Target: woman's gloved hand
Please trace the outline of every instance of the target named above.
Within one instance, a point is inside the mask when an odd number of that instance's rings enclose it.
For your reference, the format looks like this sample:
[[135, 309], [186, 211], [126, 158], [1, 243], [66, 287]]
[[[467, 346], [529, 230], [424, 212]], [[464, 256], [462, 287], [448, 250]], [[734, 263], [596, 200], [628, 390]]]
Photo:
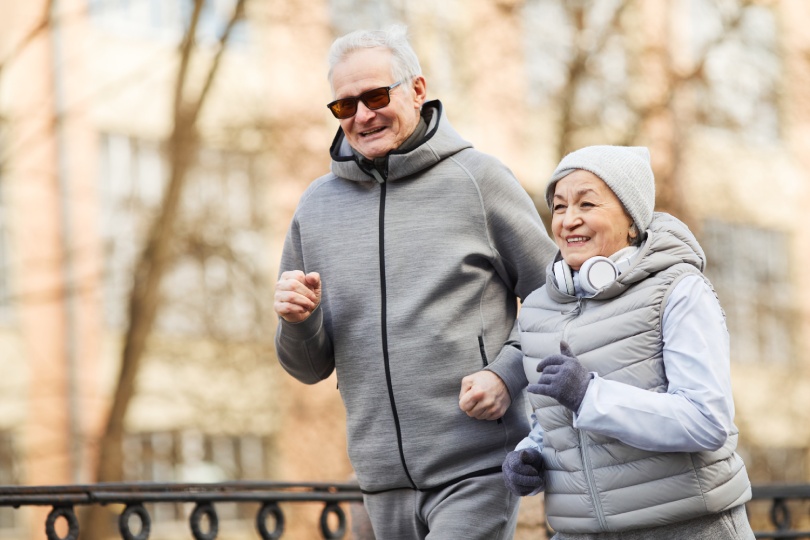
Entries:
[[552, 397], [566, 407], [575, 412], [578, 411], [586, 392], [592, 376], [582, 365], [572, 352], [566, 341], [560, 341], [560, 353], [546, 357], [537, 366], [537, 371], [542, 373], [536, 384], [530, 384], [527, 388], [528, 392]]
[[519, 496], [525, 496], [537, 491], [542, 491], [545, 487], [544, 469], [541, 453], [533, 448], [511, 451], [506, 457], [502, 466], [506, 487], [513, 493]]

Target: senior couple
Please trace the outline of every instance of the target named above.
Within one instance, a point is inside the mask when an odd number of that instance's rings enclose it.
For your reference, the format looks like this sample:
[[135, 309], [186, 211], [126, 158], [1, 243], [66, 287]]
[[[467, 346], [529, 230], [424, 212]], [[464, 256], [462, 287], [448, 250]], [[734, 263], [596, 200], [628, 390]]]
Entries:
[[546, 516], [558, 539], [752, 539], [743, 504], [752, 497], [746, 470], [735, 450], [738, 438], [730, 384], [728, 335], [719, 301], [703, 274], [705, 255], [689, 229], [673, 216], [654, 212], [654, 181], [647, 148], [592, 145], [565, 156], [551, 176], [544, 195], [551, 211], [551, 240], [522, 185], [500, 161], [476, 150], [449, 125], [441, 101], [428, 101], [426, 82], [403, 26], [381, 31], [357, 31], [336, 39], [329, 53], [329, 78], [334, 100], [327, 106], [340, 125], [330, 149], [331, 172], [315, 180], [302, 196], [287, 234], [274, 301], [279, 320], [275, 343], [280, 364], [296, 379], [311, 385], [335, 373], [347, 414], [348, 450], [377, 539], [510, 539], [514, 534], [520, 497], [544, 492]]

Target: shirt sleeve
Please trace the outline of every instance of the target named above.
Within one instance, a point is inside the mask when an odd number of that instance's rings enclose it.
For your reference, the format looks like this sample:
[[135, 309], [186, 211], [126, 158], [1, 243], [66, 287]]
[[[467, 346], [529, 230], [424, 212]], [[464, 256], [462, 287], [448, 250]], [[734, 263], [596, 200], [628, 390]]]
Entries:
[[[531, 415], [531, 430], [527, 437], [517, 444], [515, 450], [517, 451], [532, 448], [536, 449], [538, 452], [542, 452], [543, 446], [543, 433], [542, 429], [537, 421], [534, 412]], [[545, 490], [545, 486], [540, 487], [527, 494], [527, 496], [532, 496], [538, 494]]]
[[531, 429], [529, 434], [516, 446], [515, 450], [521, 450], [529, 448], [533, 448], [541, 452], [543, 448], [543, 432], [541, 427], [536, 418], [536, 416], [533, 412], [530, 417]]
[[735, 429], [733, 422], [734, 408], [730, 378], [730, 359], [729, 338], [724, 316], [714, 292], [700, 276], [690, 275], [682, 279], [672, 290], [663, 315], [662, 326], [664, 344], [663, 357], [668, 383], [667, 393], [657, 393], [595, 376], [590, 384], [580, 409], [574, 420], [574, 427], [613, 437], [627, 444], [644, 450], [687, 452], [719, 449]]

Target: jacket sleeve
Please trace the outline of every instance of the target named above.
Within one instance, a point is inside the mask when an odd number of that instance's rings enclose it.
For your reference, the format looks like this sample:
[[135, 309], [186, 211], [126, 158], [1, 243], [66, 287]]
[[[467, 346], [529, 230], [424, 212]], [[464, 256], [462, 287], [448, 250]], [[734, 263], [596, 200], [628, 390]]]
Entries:
[[486, 369], [491, 371], [498, 375], [504, 382], [512, 399], [521, 392], [528, 384], [523, 366], [523, 355], [519, 340], [519, 333], [516, 320], [508, 338], [494, 361], [489, 364]]
[[484, 176], [480, 182], [486, 214], [489, 239], [494, 255], [494, 264], [497, 273], [521, 301], [532, 292], [545, 284], [547, 267], [557, 253], [557, 247], [548, 235], [536, 207], [526, 191], [509, 169], [493, 159], [482, 172]]
[[283, 368], [294, 377], [305, 384], [314, 384], [328, 377], [334, 369], [334, 359], [331, 342], [323, 324], [323, 311], [320, 305], [307, 320], [297, 323], [290, 323], [280, 318], [275, 340], [277, 356]]
[[[314, 384], [328, 377], [335, 368], [335, 363], [331, 339], [326, 329], [323, 301], [306, 320], [298, 323], [289, 323], [280, 317], [275, 337], [276, 354], [282, 367], [295, 378], [306, 384]], [[316, 268], [308, 269], [302, 255], [301, 242], [297, 223], [294, 219], [286, 238], [281, 260], [279, 274], [287, 270], [318, 271]]]
[[[488, 234], [494, 255], [493, 264], [498, 275], [521, 301], [545, 283], [547, 266], [556, 254], [558, 248], [549, 237], [535, 206], [528, 194], [510, 170], [493, 158], [481, 172], [480, 187], [486, 213]], [[512, 397], [516, 396], [527, 384], [522, 362], [523, 357], [516, 324], [495, 360], [487, 368], [497, 374], [505, 383]]]
[[701, 277], [689, 274], [676, 284], [667, 302], [663, 318], [664, 362], [668, 385], [667, 393], [655, 393], [614, 381], [597, 378], [591, 384], [573, 426], [613, 437], [637, 448], [652, 451], [694, 452], [721, 448], [729, 435], [737, 431], [733, 422], [734, 406], [731, 387], [729, 338], [721, 308], [713, 292]]

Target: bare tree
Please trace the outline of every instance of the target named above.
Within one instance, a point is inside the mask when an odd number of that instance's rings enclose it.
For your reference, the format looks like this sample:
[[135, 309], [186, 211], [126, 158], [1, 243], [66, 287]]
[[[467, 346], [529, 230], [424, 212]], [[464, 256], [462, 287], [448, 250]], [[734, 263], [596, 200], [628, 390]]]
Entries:
[[[195, 48], [195, 38], [204, 0], [195, 0], [191, 20], [180, 47], [180, 58], [173, 103], [174, 124], [168, 142], [168, 157], [170, 161], [169, 179], [158, 212], [150, 229], [146, 243], [136, 264], [128, 311], [129, 318], [124, 340], [119, 377], [105, 428], [100, 441], [96, 480], [100, 482], [121, 481], [123, 472], [122, 446], [126, 413], [134, 395], [136, 378], [141, 366], [148, 339], [153, 329], [161, 301], [160, 286], [170, 264], [177, 220], [183, 192], [198, 145], [198, 119], [209, 95], [234, 25], [243, 17], [245, 0], [237, 0], [233, 14], [219, 40], [219, 48], [210, 66], [200, 93], [191, 99], [187, 95], [189, 67]], [[104, 538], [108, 529], [106, 515], [100, 507], [92, 507], [87, 524], [87, 538]]]
[[0, 77], [2, 77], [3, 72], [7, 65], [15, 58], [41, 33], [45, 31], [50, 27], [51, 21], [51, 13], [53, 4], [53, 0], [48, 0], [45, 4], [42, 16], [39, 22], [26, 33], [20, 41], [13, 45], [9, 53], [4, 58], [0, 59]]
[[[617, 2], [554, 2], [535, 0], [527, 2], [529, 8], [541, 11], [548, 19], [565, 23], [550, 31], [557, 41], [539, 44], [541, 59], [550, 59], [558, 74], [557, 80], [544, 81], [536, 87], [548, 82], [551, 89], [546, 96], [556, 113], [556, 137], [558, 160], [574, 149], [590, 144], [609, 144], [643, 145], [651, 147], [657, 186], [657, 208], [680, 216], [688, 221], [689, 208], [683, 201], [679, 181], [684, 142], [691, 127], [707, 119], [695, 96], [712, 92], [715, 82], [707, 75], [706, 64], [719, 48], [742, 39], [739, 30], [747, 12], [755, 3], [748, 0], [730, 2], [704, 1], [716, 20], [717, 31], [698, 44], [689, 43], [681, 34], [676, 38], [670, 27], [675, 5], [668, 2], [655, 3], [632, 0]], [[541, 60], [530, 71], [549, 70], [548, 65]], [[675, 54], [679, 47], [690, 49], [691, 54]]]

